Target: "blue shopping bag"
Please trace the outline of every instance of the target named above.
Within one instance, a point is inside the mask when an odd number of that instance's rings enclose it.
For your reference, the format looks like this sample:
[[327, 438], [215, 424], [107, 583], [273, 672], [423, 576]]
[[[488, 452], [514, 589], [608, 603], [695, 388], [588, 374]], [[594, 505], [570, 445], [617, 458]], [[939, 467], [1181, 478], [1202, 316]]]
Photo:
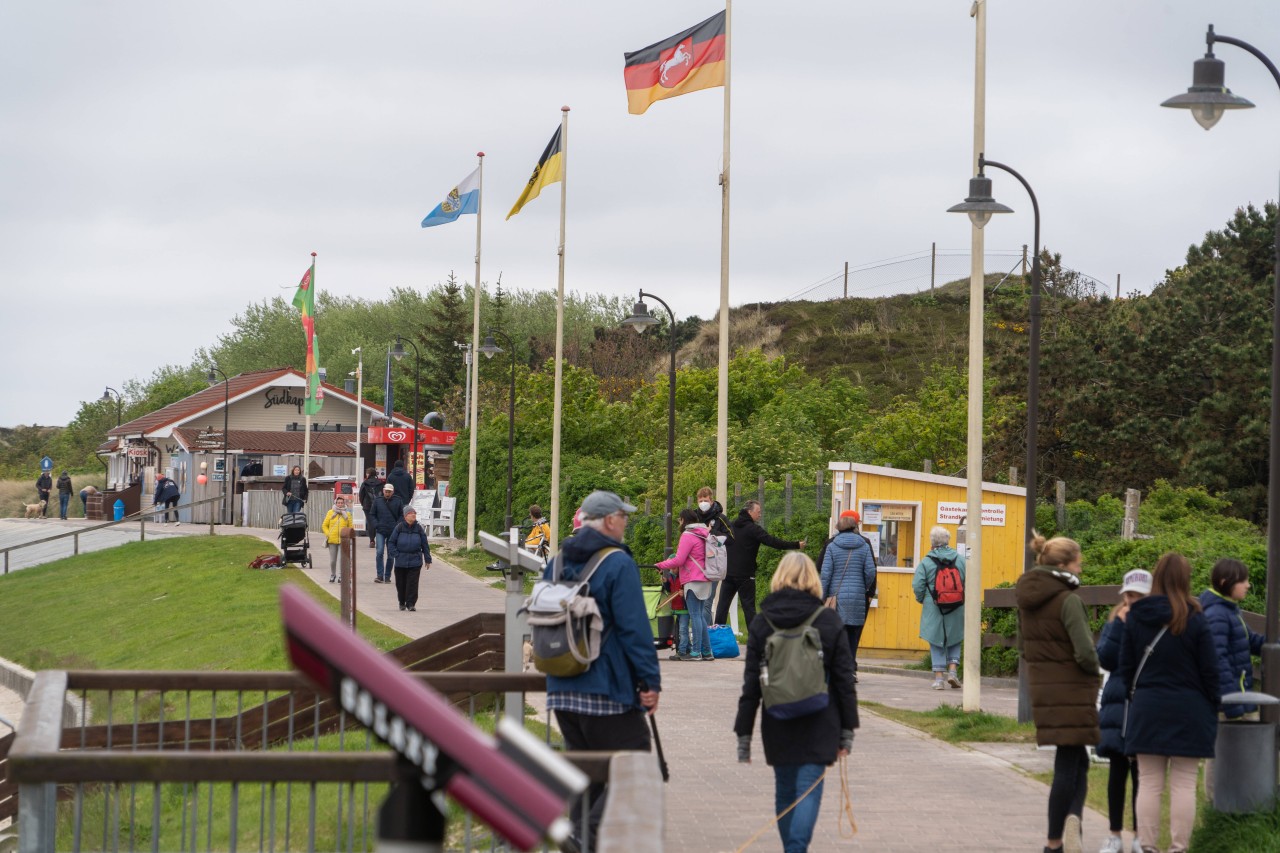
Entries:
[[715, 658], [732, 658], [740, 656], [738, 643], [731, 627], [727, 625], [716, 625], [709, 628], [711, 651]]

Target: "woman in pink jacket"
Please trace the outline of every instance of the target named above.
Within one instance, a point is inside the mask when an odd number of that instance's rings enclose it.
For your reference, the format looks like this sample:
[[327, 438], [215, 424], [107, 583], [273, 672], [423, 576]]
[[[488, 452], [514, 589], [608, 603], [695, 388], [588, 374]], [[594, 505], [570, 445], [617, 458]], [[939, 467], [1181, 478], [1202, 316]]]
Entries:
[[705, 544], [709, 531], [706, 525], [700, 521], [696, 512], [690, 508], [680, 512], [681, 534], [676, 554], [669, 559], [656, 564], [657, 568], [663, 570], [678, 570], [689, 618], [692, 635], [688, 655], [681, 655], [678, 650], [674, 658], [678, 660], [714, 660], [711, 648], [705, 603], [709, 601], [713, 587], [712, 582], [707, 580], [703, 570], [705, 559]]

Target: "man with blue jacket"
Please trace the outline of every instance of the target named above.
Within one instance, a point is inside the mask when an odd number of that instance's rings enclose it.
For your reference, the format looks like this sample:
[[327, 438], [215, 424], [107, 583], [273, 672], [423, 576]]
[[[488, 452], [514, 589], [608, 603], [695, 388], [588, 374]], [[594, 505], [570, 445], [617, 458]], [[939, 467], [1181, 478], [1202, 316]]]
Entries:
[[383, 563], [387, 541], [401, 519], [404, 507], [403, 503], [395, 493], [394, 486], [388, 483], [384, 486], [382, 495], [374, 499], [371, 512], [366, 519], [366, 525], [371, 525], [375, 531], [376, 554], [375, 558], [376, 574], [375, 583], [390, 583], [392, 571], [390, 566]]
[[[576, 579], [594, 554], [604, 548], [620, 549], [604, 558], [589, 579], [589, 592], [599, 608], [603, 625], [599, 656], [585, 672], [573, 677], [547, 676], [547, 707], [554, 710], [568, 750], [650, 750], [650, 737], [645, 716], [657, 710], [660, 691], [660, 671], [636, 563], [623, 540], [629, 515], [637, 509], [612, 492], [594, 491], [581, 503], [582, 528], [563, 542], [562, 549], [552, 562], [560, 562], [561, 579]], [[605, 784], [591, 786], [590, 838], [595, 838], [605, 802]], [[581, 829], [580, 801], [574, 808], [575, 833]], [[543, 578], [552, 578], [553, 566], [549, 565]]]

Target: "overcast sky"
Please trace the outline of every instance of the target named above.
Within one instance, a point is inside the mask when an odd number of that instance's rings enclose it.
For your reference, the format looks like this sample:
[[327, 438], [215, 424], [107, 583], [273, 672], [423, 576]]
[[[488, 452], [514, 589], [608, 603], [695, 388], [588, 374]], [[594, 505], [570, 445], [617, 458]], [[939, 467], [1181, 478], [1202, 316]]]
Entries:
[[[67, 423], [83, 401], [168, 363], [185, 364], [251, 302], [291, 293], [316, 250], [320, 290], [380, 299], [392, 286], [432, 287], [452, 269], [472, 280], [476, 218], [425, 230], [418, 223], [485, 153], [482, 280], [522, 289], [555, 289], [559, 191], [553, 185], [509, 222], [503, 219], [569, 104], [567, 289], [630, 295], [642, 287], [668, 299], [679, 316], [711, 317], [718, 308], [722, 91], [716, 88], [657, 103], [642, 117], [627, 114], [621, 55], [672, 35], [724, 8], [721, 0], [412, 2], [8, 3], [0, 38], [0, 328], [8, 356], [0, 400], [0, 425]], [[968, 222], [944, 210], [964, 197], [972, 164], [975, 30], [968, 0], [863, 3], [844, 0], [738, 1], [733, 14], [731, 303], [782, 299], [842, 269], [929, 249], [968, 250]], [[1280, 60], [1280, 14], [1273, 0], [1079, 0], [1069, 4], [989, 0], [986, 154], [1021, 171], [1040, 197], [1044, 242], [1072, 267], [1125, 290], [1149, 291], [1208, 230], [1221, 228], [1237, 206], [1275, 199], [1280, 168], [1280, 93], [1261, 62], [1223, 44], [1228, 86], [1260, 107], [1230, 114], [1208, 134], [1185, 113], [1157, 106], [1187, 87], [1209, 22]], [[1017, 210], [986, 228], [987, 250], [1015, 249], [1032, 240], [1031, 204], [1013, 178], [994, 172], [995, 197]]]

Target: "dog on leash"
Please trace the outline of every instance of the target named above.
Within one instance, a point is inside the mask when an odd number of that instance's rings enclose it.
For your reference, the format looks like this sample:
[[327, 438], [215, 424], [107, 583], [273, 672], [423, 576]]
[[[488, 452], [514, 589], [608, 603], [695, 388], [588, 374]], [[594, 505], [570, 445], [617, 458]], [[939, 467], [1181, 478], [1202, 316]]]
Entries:
[[42, 500], [35, 504], [25, 504], [25, 518], [35, 518], [42, 515], [47, 504], [47, 502]]

